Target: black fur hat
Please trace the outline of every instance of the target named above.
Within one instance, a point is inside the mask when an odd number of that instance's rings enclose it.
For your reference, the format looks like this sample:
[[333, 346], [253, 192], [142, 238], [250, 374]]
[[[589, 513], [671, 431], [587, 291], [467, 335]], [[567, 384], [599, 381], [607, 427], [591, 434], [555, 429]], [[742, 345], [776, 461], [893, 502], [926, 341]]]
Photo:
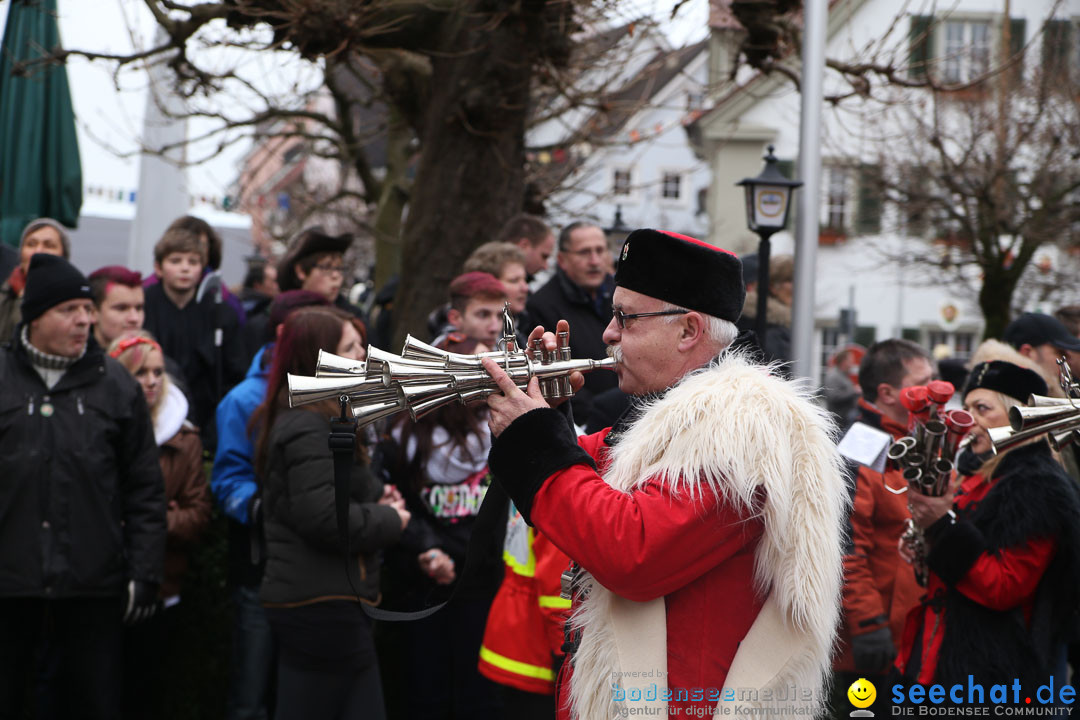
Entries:
[[1047, 384], [1039, 374], [1033, 371], [1005, 361], [991, 361], [978, 364], [970, 371], [963, 393], [965, 397], [972, 390], [981, 388], [997, 391], [1027, 404], [1030, 395], [1046, 395], [1048, 391]]
[[651, 229], [639, 229], [631, 232], [623, 244], [615, 277], [616, 285], [669, 303], [717, 317], [735, 323], [740, 316], [746, 294], [741, 261], [732, 253], [688, 236]]

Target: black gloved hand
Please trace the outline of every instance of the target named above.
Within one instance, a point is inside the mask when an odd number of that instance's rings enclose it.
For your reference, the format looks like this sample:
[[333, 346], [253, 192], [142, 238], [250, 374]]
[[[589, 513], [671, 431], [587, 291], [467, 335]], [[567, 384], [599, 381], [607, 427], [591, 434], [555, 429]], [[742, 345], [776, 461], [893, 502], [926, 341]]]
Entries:
[[886, 671], [889, 664], [895, 660], [896, 652], [889, 627], [885, 626], [876, 630], [860, 635], [855, 635], [851, 639], [855, 668], [859, 673], [880, 674]]
[[158, 584], [139, 580], [130, 580], [127, 587], [123, 622], [128, 625], [135, 625], [148, 619], [154, 615], [158, 608]]

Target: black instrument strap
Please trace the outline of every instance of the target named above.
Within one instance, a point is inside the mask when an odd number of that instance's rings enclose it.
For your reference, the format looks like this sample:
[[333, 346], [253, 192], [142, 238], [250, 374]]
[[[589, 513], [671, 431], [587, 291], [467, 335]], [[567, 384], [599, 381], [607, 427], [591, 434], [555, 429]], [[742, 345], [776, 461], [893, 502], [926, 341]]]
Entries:
[[335, 505], [340, 545], [346, 561], [346, 567], [348, 571], [349, 553], [349, 534], [348, 527], [351, 469], [355, 459], [355, 447], [357, 428], [357, 421], [346, 414], [348, 398], [344, 395], [339, 398], [341, 409], [340, 417], [331, 419], [331, 432], [329, 438], [329, 447], [333, 456], [334, 474]]

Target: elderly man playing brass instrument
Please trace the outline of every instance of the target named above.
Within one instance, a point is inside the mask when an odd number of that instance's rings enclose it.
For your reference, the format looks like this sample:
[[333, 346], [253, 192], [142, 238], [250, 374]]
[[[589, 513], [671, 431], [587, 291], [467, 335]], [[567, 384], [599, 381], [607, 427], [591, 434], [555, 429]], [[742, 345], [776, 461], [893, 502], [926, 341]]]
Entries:
[[[563, 585], [574, 601], [567, 636], [570, 657], [560, 677], [559, 717], [599, 720], [625, 714], [690, 715], [732, 711], [737, 706], [788, 706], [805, 713], [819, 712], [839, 612], [842, 520], [847, 498], [826, 412], [811, 401], [805, 389], [727, 349], [745, 296], [740, 261], [733, 254], [686, 236], [646, 229], [632, 232], [622, 247], [613, 301], [614, 315], [603, 334], [614, 355], [621, 389], [640, 398], [636, 408], [609, 429], [576, 439], [562, 414], [550, 408], [534, 378], [523, 393], [492, 359], [482, 361], [503, 392], [488, 399], [494, 441], [489, 465], [524, 517], [574, 561]], [[536, 327], [529, 339], [556, 349], [555, 335]]]

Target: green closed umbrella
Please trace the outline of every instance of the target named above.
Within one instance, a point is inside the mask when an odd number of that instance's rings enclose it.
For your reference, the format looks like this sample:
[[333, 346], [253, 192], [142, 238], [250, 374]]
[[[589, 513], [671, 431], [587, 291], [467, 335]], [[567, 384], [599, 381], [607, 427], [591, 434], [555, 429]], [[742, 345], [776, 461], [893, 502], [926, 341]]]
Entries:
[[25, 70], [20, 69], [21, 63], [40, 57], [60, 46], [56, 14], [56, 0], [12, 0], [0, 49], [0, 241], [12, 246], [18, 246], [21, 231], [29, 221], [42, 216], [52, 217], [70, 228], [76, 226], [82, 202], [81, 168], [73, 111], [65, 66], [61, 64], [41, 64]]

